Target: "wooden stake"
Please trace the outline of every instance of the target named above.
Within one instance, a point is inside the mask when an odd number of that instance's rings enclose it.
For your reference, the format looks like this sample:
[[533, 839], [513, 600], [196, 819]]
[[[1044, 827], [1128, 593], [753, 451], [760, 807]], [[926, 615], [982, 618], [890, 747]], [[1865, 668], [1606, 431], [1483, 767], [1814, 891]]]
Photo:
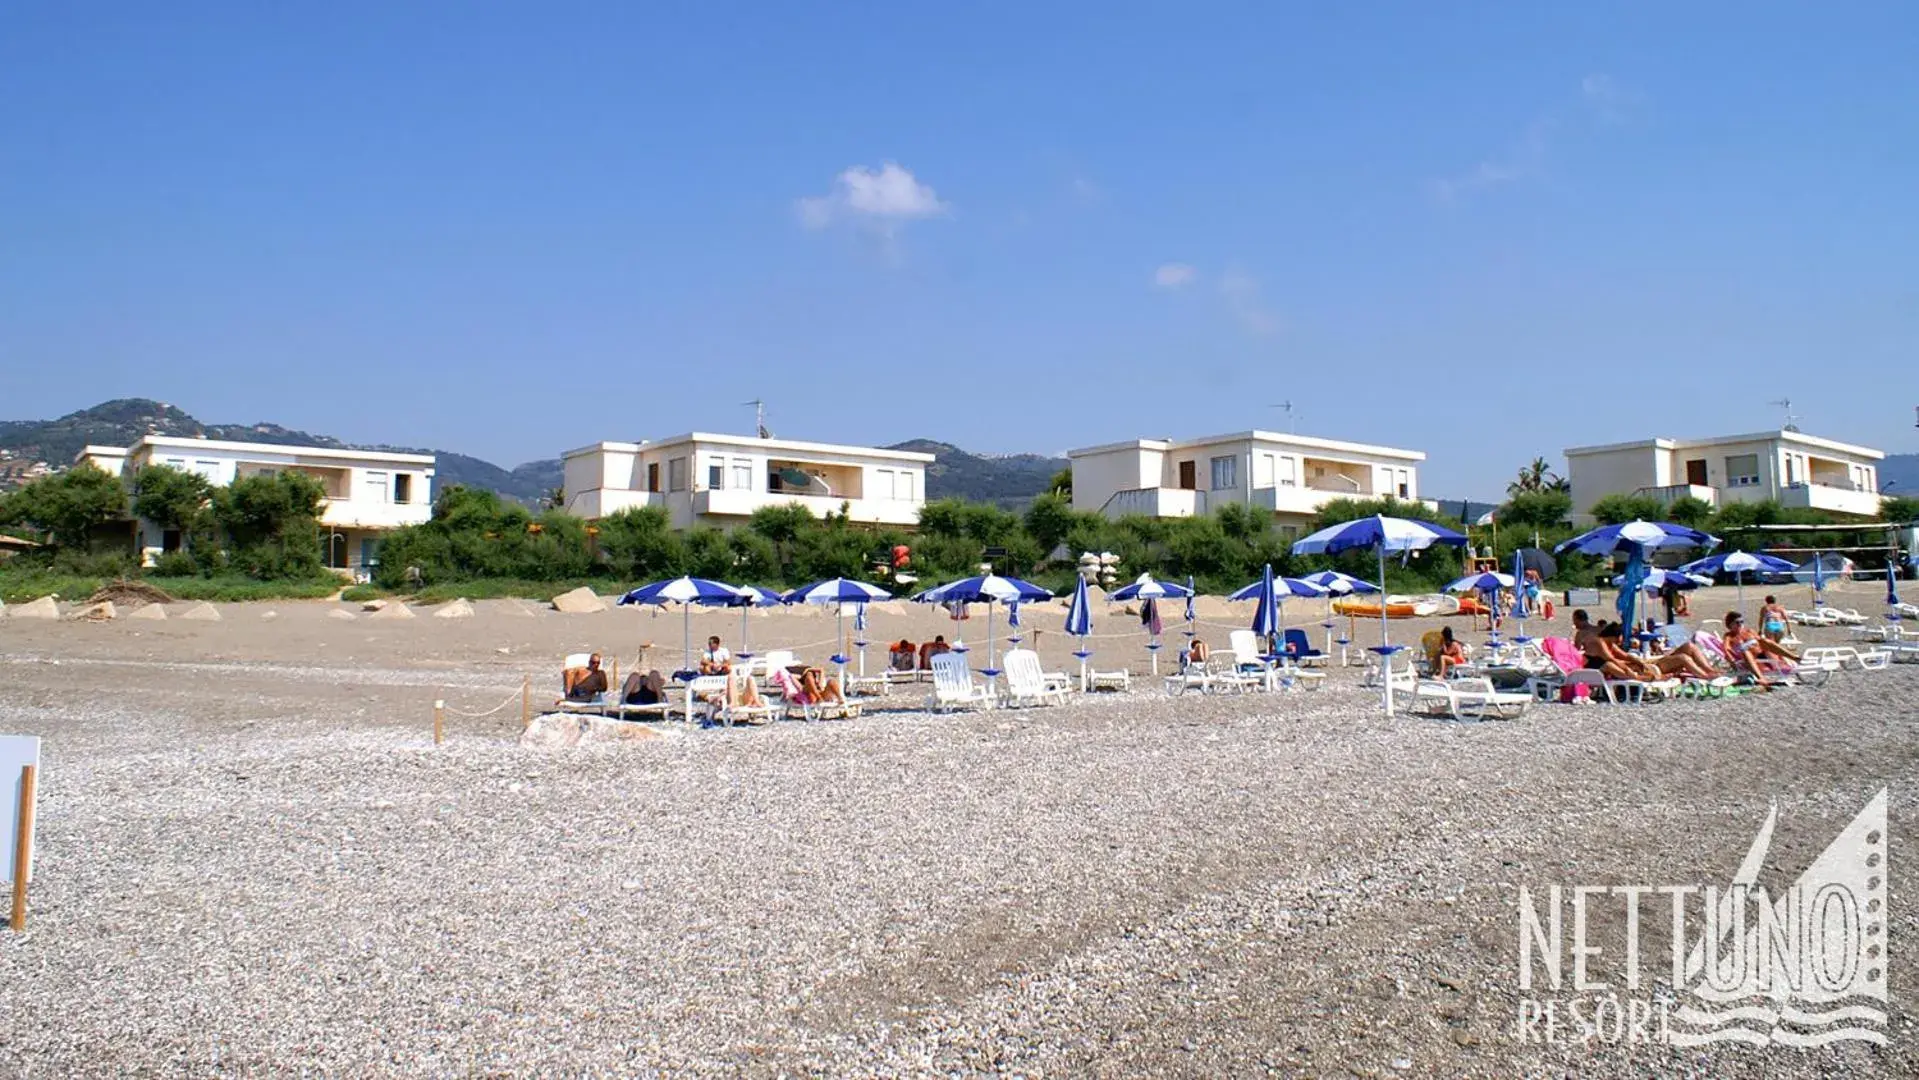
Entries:
[[434, 742], [436, 746], [444, 743], [444, 700], [436, 700], [434, 704], [433, 722]]
[[530, 696], [530, 676], [523, 675], [522, 709], [523, 731], [530, 726], [531, 717]]
[[35, 802], [36, 766], [29, 764], [22, 767], [19, 809], [12, 874], [12, 889], [10, 926], [15, 933], [24, 932], [26, 922], [28, 877]]

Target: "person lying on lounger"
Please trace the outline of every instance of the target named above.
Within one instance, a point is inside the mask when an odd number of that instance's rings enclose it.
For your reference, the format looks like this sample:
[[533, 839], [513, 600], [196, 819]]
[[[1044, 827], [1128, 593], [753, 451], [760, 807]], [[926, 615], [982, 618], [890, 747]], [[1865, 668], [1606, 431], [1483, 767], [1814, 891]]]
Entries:
[[811, 705], [825, 703], [845, 703], [838, 680], [826, 676], [820, 668], [796, 664], [790, 667], [776, 670], [771, 677], [773, 682], [787, 700], [802, 705]]
[[666, 701], [665, 680], [659, 670], [655, 669], [642, 674], [638, 670], [629, 673], [623, 681], [621, 692], [621, 701], [626, 704], [645, 705], [655, 705]]
[[1633, 672], [1625, 677], [1643, 681], [1655, 681], [1666, 678], [1683, 677], [1710, 679], [1718, 674], [1709, 661], [1696, 645], [1689, 642], [1669, 650], [1663, 655], [1647, 658], [1636, 657], [1623, 648], [1623, 633], [1620, 624], [1606, 623], [1601, 627], [1600, 640], [1624, 669]]
[[1468, 663], [1463, 645], [1456, 639], [1451, 626], [1441, 627], [1439, 646], [1433, 658], [1434, 673], [1441, 679], [1449, 678], [1453, 669]]
[[1746, 625], [1742, 615], [1734, 611], [1725, 617], [1725, 644], [1734, 668], [1742, 673], [1750, 673], [1764, 686], [1773, 685], [1768, 675], [1779, 673], [1782, 665], [1798, 661], [1799, 657], [1778, 643], [1761, 636]]
[[1206, 665], [1210, 652], [1209, 646], [1202, 640], [1194, 638], [1183, 655], [1183, 665], [1192, 668], [1202, 668]]
[[920, 646], [919, 657], [919, 670], [931, 670], [931, 656], [951, 651], [951, 647], [942, 635], [936, 635], [935, 639]]
[[590, 702], [607, 691], [608, 683], [606, 673], [601, 667], [601, 655], [593, 652], [589, 658], [587, 668], [571, 668], [563, 672], [564, 701], [576, 703]]

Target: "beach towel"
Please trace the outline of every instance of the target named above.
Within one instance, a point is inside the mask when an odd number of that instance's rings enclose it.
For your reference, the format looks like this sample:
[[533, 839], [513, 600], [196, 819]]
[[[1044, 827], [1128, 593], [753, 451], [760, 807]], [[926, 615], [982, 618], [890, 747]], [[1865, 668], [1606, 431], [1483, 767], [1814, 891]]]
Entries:
[[1148, 599], [1143, 602], [1141, 612], [1141, 622], [1152, 636], [1157, 637], [1163, 633], [1163, 625], [1156, 599]]
[[[1568, 639], [1556, 637], [1546, 637], [1540, 641], [1540, 648], [1563, 674], [1568, 673], [1583, 667], [1584, 657], [1580, 650]], [[1580, 697], [1590, 697], [1591, 687], [1584, 685], [1561, 687], [1560, 700], [1569, 703]]]

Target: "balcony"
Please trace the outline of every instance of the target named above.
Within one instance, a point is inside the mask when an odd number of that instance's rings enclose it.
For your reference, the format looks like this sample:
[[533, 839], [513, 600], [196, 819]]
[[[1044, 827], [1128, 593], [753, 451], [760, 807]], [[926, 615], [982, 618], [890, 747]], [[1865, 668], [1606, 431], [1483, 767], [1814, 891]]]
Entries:
[[1652, 497], [1667, 505], [1681, 498], [1688, 497], [1694, 498], [1716, 507], [1719, 503], [1718, 490], [1706, 485], [1679, 484], [1637, 489], [1633, 494]]
[[1843, 485], [1811, 483], [1790, 485], [1779, 491], [1779, 502], [1782, 507], [1812, 509], [1863, 517], [1876, 517], [1880, 512], [1882, 497], [1879, 493], [1859, 490], [1849, 484]]
[[1361, 497], [1350, 492], [1309, 485], [1305, 487], [1284, 485], [1253, 489], [1251, 506], [1278, 514], [1315, 515], [1323, 505], [1335, 499]]
[[692, 492], [692, 512], [697, 518], [706, 516], [744, 518], [761, 508], [771, 506], [794, 505], [805, 507], [818, 517], [841, 513], [843, 508], [851, 521], [869, 524], [909, 526], [917, 525], [921, 503], [916, 500], [894, 499], [867, 499], [723, 489]]
[[330, 497], [323, 500], [321, 523], [331, 528], [394, 529], [404, 526], [423, 524], [430, 519], [432, 507], [426, 503], [393, 504]]
[[1128, 516], [1165, 517], [1190, 517], [1207, 513], [1209, 509], [1208, 493], [1190, 489], [1156, 487], [1121, 490], [1110, 497], [1101, 509], [1101, 513], [1110, 519]]

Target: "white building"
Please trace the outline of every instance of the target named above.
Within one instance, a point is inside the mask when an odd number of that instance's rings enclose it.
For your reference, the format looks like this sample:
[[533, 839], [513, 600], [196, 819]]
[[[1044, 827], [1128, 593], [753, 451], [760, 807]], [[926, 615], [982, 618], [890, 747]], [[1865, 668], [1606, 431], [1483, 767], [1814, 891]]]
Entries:
[[[76, 459], [130, 480], [143, 466], [163, 465], [200, 475], [216, 486], [225, 486], [240, 478], [295, 470], [317, 479], [325, 489], [321, 523], [328, 533], [321, 538], [323, 556], [330, 567], [367, 574], [376, 562], [380, 535], [403, 526], [425, 523], [430, 517], [435, 458], [427, 455], [211, 440], [197, 438], [148, 435], [129, 448], [86, 446]], [[182, 537], [144, 521], [138, 523], [139, 546], [146, 562], [163, 553], [179, 549]]]
[[1096, 511], [1113, 518], [1128, 515], [1180, 517], [1208, 514], [1225, 503], [1240, 503], [1271, 512], [1284, 529], [1307, 525], [1323, 504], [1339, 498], [1419, 500], [1418, 466], [1427, 456], [1422, 452], [1257, 430], [1188, 440], [1139, 439], [1069, 451], [1075, 510]]
[[566, 511], [591, 520], [636, 507], [664, 507], [675, 530], [701, 525], [726, 526], [739, 524], [760, 507], [788, 504], [802, 505], [818, 516], [843, 512], [855, 523], [915, 526], [925, 499], [925, 469], [934, 459], [932, 454], [768, 438], [695, 432], [641, 443], [603, 442], [569, 451], [563, 456]]
[[1718, 507], [1729, 502], [1775, 500], [1785, 507], [1809, 508], [1859, 516], [1875, 516], [1879, 513], [1878, 464], [1886, 456], [1880, 450], [1843, 443], [1790, 429], [1703, 439], [1654, 439], [1565, 449], [1574, 515], [1588, 514], [1594, 503], [1609, 494], [1649, 495], [1667, 502], [1689, 495]]

